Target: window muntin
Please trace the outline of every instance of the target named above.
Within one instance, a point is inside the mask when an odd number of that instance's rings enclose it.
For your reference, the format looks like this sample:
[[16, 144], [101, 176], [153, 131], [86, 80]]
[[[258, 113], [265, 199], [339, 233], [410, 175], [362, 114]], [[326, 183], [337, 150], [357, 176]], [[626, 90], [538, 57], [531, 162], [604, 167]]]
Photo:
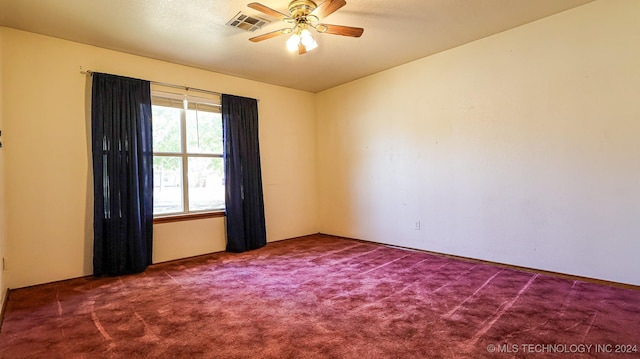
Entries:
[[152, 118], [154, 158], [154, 216], [179, 215], [224, 210], [224, 172], [222, 154], [222, 121], [219, 104], [214, 100], [181, 95], [153, 92], [152, 97]]

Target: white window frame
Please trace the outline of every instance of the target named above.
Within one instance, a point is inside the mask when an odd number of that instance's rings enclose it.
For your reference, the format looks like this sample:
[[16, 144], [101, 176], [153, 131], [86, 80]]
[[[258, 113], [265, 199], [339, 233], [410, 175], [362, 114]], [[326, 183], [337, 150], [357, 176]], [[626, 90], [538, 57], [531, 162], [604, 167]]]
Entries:
[[188, 103], [191, 103], [221, 108], [221, 100], [219, 96], [211, 98], [201, 97], [191, 95], [154, 90], [151, 92], [152, 102], [152, 106], [163, 106], [154, 103], [153, 98], [163, 98], [169, 100], [184, 102], [184, 107], [181, 108], [180, 125], [180, 152], [153, 152], [153, 157], [164, 157], [179, 158], [182, 162], [182, 199], [183, 211], [179, 212], [154, 214], [154, 223], [160, 223], [174, 219], [180, 220], [194, 218], [213, 217], [225, 214], [225, 207], [191, 211], [189, 208], [189, 184], [188, 180], [189, 168], [188, 166], [189, 158], [223, 158], [223, 153], [187, 153], [187, 112], [185, 109]]

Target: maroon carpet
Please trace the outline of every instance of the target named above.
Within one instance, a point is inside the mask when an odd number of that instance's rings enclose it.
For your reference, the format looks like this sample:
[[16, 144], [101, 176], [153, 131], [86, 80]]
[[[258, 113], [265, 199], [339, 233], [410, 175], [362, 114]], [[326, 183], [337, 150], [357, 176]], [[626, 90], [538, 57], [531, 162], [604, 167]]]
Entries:
[[0, 358], [416, 358], [640, 358], [640, 291], [610, 287], [514, 270], [327, 236], [319, 235], [269, 244], [262, 249], [242, 254], [222, 253], [153, 266], [142, 274], [116, 278], [85, 278], [11, 291], [0, 339]]

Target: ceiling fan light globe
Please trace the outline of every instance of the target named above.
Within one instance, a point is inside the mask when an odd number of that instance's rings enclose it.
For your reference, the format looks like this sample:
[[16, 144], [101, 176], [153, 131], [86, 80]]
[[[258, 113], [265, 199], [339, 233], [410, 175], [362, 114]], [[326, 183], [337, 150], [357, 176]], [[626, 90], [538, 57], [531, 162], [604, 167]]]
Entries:
[[305, 45], [306, 51], [308, 52], [318, 47], [318, 44], [314, 39], [310, 45]]
[[296, 34], [294, 34], [287, 40], [286, 45], [287, 49], [290, 51], [297, 51], [300, 43], [300, 36]]
[[307, 48], [309, 48], [315, 41], [309, 30], [305, 29], [301, 31], [300, 38], [300, 43], [306, 47]]

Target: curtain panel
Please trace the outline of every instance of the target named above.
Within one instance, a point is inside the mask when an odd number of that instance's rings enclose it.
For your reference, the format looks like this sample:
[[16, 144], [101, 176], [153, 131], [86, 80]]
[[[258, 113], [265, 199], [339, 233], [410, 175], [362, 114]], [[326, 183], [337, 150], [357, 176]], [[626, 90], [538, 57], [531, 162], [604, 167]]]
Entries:
[[153, 167], [150, 82], [141, 80], [100, 73], [93, 73], [91, 110], [92, 124], [92, 148], [94, 187], [94, 255], [93, 259], [94, 275], [118, 275], [141, 272], [152, 262], [153, 198]]
[[224, 145], [226, 218], [227, 234], [227, 241], [226, 250], [230, 252], [242, 252], [263, 247], [266, 243], [266, 233], [258, 131], [258, 115], [257, 100], [237, 96], [222, 94], [222, 110]]

